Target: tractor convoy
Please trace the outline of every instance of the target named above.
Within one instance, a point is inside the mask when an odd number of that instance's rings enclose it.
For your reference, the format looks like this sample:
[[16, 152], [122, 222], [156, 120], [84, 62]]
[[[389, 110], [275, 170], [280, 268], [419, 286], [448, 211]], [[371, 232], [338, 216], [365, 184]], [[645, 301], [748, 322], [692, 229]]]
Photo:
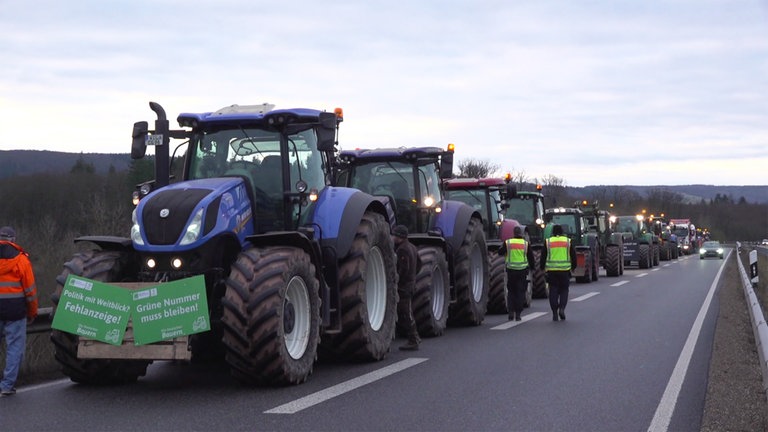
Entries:
[[[548, 288], [540, 265], [541, 252], [554, 224], [560, 224], [577, 248], [577, 266], [572, 273], [578, 282], [597, 281], [601, 265], [609, 276], [619, 276], [632, 261], [644, 269], [658, 264], [660, 247], [663, 260], [694, 250], [696, 228], [687, 220], [674, 220], [648, 225], [642, 217], [613, 215], [594, 204], [579, 202], [571, 208], [545, 208], [542, 191], [521, 191], [506, 178], [453, 178], [454, 146], [338, 150], [338, 140], [343, 111], [328, 112], [309, 108], [277, 109], [270, 105], [229, 106], [213, 112], [179, 114], [179, 129], [171, 129], [163, 107], [150, 101], [156, 119], [152, 130], [146, 120], [133, 124], [131, 158], [144, 159], [148, 145], [154, 148], [154, 179], [137, 186], [128, 237], [92, 235], [75, 238], [80, 251], [64, 264], [53, 299], [55, 314], [92, 313], [72, 302], [84, 296], [74, 291], [100, 284], [124, 294], [136, 312], [157, 309], [153, 315], [132, 314], [123, 326], [100, 338], [96, 329], [82, 324], [71, 328], [54, 323], [51, 338], [60, 367], [72, 381], [88, 384], [126, 383], [139, 379], [153, 361], [223, 361], [235, 378], [249, 385], [292, 385], [307, 381], [318, 357], [346, 361], [379, 361], [387, 355], [398, 332], [396, 255], [390, 234], [394, 225], [405, 224], [420, 259], [412, 307], [420, 336], [441, 336], [448, 326], [479, 326], [488, 314], [507, 314], [505, 262], [497, 250], [519, 225], [537, 258], [529, 280], [526, 307], [533, 298], [547, 298]], [[203, 311], [188, 331], [175, 327], [162, 329], [162, 337], [147, 340], [147, 322], [186, 313], [199, 305], [178, 307], [178, 302], [202, 298]], [[185, 148], [181, 178], [171, 178], [171, 140], [183, 140]], [[131, 308], [100, 298], [94, 302], [124, 311]], [[167, 303], [175, 308], [160, 312]]]

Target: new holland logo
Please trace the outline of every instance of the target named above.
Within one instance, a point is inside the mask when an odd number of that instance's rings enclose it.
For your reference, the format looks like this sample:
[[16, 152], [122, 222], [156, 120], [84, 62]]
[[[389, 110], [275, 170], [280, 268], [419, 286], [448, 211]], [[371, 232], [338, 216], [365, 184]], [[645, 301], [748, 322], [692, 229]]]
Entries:
[[161, 210], [159, 215], [160, 215], [161, 218], [166, 218], [168, 217], [170, 213], [169, 209], [165, 208]]

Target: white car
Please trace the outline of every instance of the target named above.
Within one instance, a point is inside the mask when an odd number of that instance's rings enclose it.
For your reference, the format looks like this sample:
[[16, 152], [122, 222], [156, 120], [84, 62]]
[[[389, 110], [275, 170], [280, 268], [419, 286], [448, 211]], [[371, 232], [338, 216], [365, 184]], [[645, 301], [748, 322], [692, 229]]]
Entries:
[[768, 239], [764, 239], [761, 241], [761, 245], [766, 246], [768, 246]]

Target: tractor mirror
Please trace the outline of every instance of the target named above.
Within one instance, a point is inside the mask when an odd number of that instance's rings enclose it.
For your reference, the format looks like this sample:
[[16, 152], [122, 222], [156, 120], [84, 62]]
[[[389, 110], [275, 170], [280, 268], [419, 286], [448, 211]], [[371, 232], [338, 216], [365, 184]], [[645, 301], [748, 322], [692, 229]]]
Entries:
[[326, 129], [321, 127], [317, 129], [317, 136], [318, 140], [317, 145], [318, 150], [323, 151], [331, 151], [334, 149], [335, 141], [335, 129]]
[[439, 174], [441, 179], [447, 179], [453, 177], [453, 156], [454, 156], [453, 152], [446, 152], [442, 154], [441, 159]]
[[516, 198], [517, 194], [517, 190], [516, 185], [511, 183], [507, 183], [505, 186], [506, 199], [512, 199]]
[[144, 157], [146, 152], [146, 139], [148, 132], [148, 122], [142, 121], [134, 123], [132, 135], [131, 159], [140, 159]]
[[337, 117], [335, 113], [321, 112], [319, 115], [319, 119], [320, 127], [316, 128], [316, 130], [318, 141], [317, 146], [319, 151], [332, 151], [334, 148], [336, 135]]

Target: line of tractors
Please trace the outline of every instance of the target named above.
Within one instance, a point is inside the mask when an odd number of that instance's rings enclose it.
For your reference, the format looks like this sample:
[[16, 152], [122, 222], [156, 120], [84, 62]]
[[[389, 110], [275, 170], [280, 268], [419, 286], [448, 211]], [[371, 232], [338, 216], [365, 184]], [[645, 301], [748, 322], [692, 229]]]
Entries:
[[[609, 277], [620, 276], [631, 262], [645, 269], [678, 256], [677, 236], [661, 221], [632, 216], [615, 216], [586, 201], [567, 207], [546, 208], [543, 190], [522, 191], [507, 178], [460, 179], [453, 176], [454, 146], [338, 150], [338, 132], [344, 113], [305, 109], [274, 109], [272, 105], [230, 106], [213, 112], [180, 114], [177, 119], [180, 129], [171, 129], [163, 107], [149, 102], [157, 118], [151, 131], [147, 121], [133, 124], [131, 157], [143, 159], [148, 146], [154, 147], [155, 179], [137, 186], [130, 230], [127, 237], [88, 235], [74, 240], [86, 246], [65, 263], [53, 298], [56, 306], [69, 274], [137, 289], [203, 275], [212, 330], [174, 339], [181, 349], [169, 351], [163, 344], [135, 345], [127, 333], [122, 345], [111, 345], [55, 329], [51, 336], [57, 361], [71, 381], [94, 384], [131, 382], [144, 375], [149, 364], [157, 360], [226, 362], [233, 376], [244, 383], [263, 385], [298, 384], [308, 379], [318, 358], [372, 362], [385, 358], [397, 333], [397, 280], [395, 250], [389, 233], [397, 223], [407, 226], [420, 262], [412, 308], [421, 336], [441, 336], [448, 326], [478, 326], [488, 314], [506, 313], [506, 271], [499, 247], [520, 225], [531, 244], [537, 261], [530, 275], [526, 302], [549, 295], [538, 261], [553, 224], [559, 224], [577, 246], [576, 282], [597, 281], [602, 266]], [[186, 147], [181, 179], [171, 179], [170, 139], [183, 140]]]

